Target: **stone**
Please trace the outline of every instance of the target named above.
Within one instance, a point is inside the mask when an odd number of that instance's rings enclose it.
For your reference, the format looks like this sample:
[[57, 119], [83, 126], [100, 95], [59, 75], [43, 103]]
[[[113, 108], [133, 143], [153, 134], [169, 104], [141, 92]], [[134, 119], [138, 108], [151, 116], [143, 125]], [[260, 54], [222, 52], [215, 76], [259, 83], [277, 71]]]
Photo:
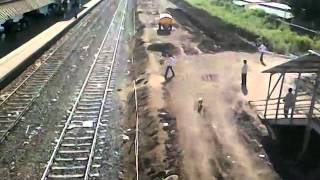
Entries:
[[28, 145], [30, 143], [28, 141], [24, 141], [23, 145]]
[[85, 127], [90, 128], [94, 126], [94, 121], [85, 121], [83, 122], [82, 123], [82, 127]]
[[179, 176], [177, 175], [171, 175], [166, 178], [164, 179], [167, 180], [178, 180], [179, 178]]
[[261, 158], [265, 158], [267, 156], [263, 154], [259, 154], [260, 159]]
[[130, 140], [129, 136], [128, 136], [124, 134], [123, 133], [122, 138], [124, 141], [129, 141]]

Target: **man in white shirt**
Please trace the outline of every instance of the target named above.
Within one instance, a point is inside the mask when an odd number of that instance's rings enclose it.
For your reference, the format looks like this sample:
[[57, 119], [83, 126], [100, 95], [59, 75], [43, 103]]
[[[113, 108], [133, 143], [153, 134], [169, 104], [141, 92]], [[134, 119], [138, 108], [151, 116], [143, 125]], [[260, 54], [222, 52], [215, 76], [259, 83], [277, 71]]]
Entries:
[[241, 85], [245, 87], [247, 86], [247, 75], [248, 69], [247, 60], [243, 60], [243, 64], [244, 63], [242, 67], [241, 76], [242, 82], [241, 80]]
[[265, 66], [265, 64], [263, 60], [264, 53], [267, 52], [267, 47], [263, 44], [265, 43], [260, 43], [262, 44], [258, 47], [258, 51], [262, 54], [260, 56], [260, 60], [261, 64]]
[[292, 109], [295, 103], [295, 98], [292, 92], [292, 88], [289, 88], [288, 91], [287, 95], [285, 96], [283, 100], [284, 102], [284, 114], [285, 118], [288, 118], [289, 109]]
[[170, 54], [168, 59], [167, 64], [165, 75], [165, 79], [168, 79], [168, 75], [169, 71], [170, 70], [172, 74], [171, 78], [175, 76], [175, 74], [173, 70], [174, 60], [173, 56]]

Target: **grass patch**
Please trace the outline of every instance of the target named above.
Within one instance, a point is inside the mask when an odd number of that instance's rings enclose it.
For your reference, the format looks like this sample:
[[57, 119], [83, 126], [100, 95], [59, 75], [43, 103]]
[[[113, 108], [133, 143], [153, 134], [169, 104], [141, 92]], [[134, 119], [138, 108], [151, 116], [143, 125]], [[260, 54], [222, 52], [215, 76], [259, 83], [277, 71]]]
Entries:
[[306, 35], [301, 35], [291, 30], [289, 26], [278, 22], [262, 11], [252, 10], [242, 8], [232, 4], [233, 3], [229, 1], [213, 0], [185, 0], [193, 6], [197, 8], [202, 9], [206, 11], [212, 15], [220, 18], [226, 22], [237, 26], [248, 31], [266, 39], [269, 43], [269, 48], [277, 52], [281, 53], [300, 52], [304, 52], [309, 49], [320, 50], [320, 36], [311, 37]]

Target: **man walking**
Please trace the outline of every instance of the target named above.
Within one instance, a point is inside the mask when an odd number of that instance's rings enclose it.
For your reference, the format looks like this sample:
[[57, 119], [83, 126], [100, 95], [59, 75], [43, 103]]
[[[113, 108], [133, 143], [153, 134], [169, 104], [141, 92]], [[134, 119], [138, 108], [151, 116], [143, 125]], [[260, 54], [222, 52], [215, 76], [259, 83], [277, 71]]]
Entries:
[[284, 102], [284, 114], [285, 118], [288, 118], [289, 109], [292, 109], [295, 103], [295, 98], [292, 92], [292, 88], [289, 88], [288, 91], [287, 95], [285, 96], [283, 100]]
[[174, 59], [172, 55], [170, 54], [168, 59], [167, 64], [165, 75], [165, 79], [167, 80], [168, 79], [168, 75], [169, 71], [170, 70], [172, 74], [171, 78], [175, 76], [175, 74], [173, 70]]
[[241, 74], [241, 78], [242, 82], [241, 80], [241, 85], [245, 87], [247, 86], [247, 75], [248, 69], [247, 60], [243, 60], [243, 64]]
[[263, 60], [264, 54], [267, 50], [267, 47], [263, 44], [265, 43], [261, 43], [259, 47], [258, 46], [258, 50], [261, 54], [260, 57], [260, 60], [261, 64], [265, 66], [266, 64], [264, 62], [264, 58]]

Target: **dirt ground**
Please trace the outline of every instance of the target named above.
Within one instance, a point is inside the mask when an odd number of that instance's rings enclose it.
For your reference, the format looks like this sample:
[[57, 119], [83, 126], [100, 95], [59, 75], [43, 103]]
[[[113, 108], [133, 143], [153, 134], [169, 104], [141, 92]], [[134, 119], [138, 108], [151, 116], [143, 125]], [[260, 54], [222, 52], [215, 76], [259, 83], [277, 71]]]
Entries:
[[[140, 122], [141, 126], [146, 127], [141, 129], [140, 157], [139, 162], [141, 179], [160, 179], [176, 174], [182, 179], [206, 179], [266, 180], [281, 179], [273, 167], [259, 140], [260, 136], [268, 136], [268, 131], [256, 117], [255, 113], [248, 105], [248, 100], [265, 99], [269, 76], [260, 72], [288, 60], [277, 56], [267, 55], [265, 59], [266, 66], [259, 63], [259, 55], [254, 47], [249, 43], [255, 35], [249, 36], [242, 32], [237, 33], [231, 26], [223, 24], [221, 20], [213, 18], [201, 20], [216, 24], [206, 26], [211, 32], [203, 31], [203, 24], [199, 25], [195, 21], [196, 14], [190, 15], [189, 9], [182, 9], [181, 1], [156, 0], [138, 1], [137, 14], [138, 40], [135, 45], [134, 57], [137, 59], [134, 66], [134, 77], [139, 78], [138, 95]], [[157, 34], [157, 27], [158, 15], [163, 12], [168, 12], [172, 14], [175, 20], [174, 29], [170, 35], [163, 35]], [[164, 77], [165, 66], [163, 62], [165, 59], [162, 55], [169, 52], [173, 53], [176, 61], [174, 67], [175, 77], [166, 81]], [[248, 62], [249, 69], [247, 89], [240, 86], [240, 77], [242, 62], [245, 58]], [[124, 179], [131, 179], [135, 176], [134, 159], [132, 155], [126, 168], [128, 176]], [[205, 114], [198, 114], [195, 110], [195, 103], [199, 97], [204, 98]], [[135, 118], [132, 110], [128, 110], [129, 118], [127, 125], [129, 132], [134, 126]], [[285, 88], [292, 86], [292, 82], [289, 78], [285, 83]], [[129, 104], [133, 103], [132, 94], [128, 93]], [[131, 150], [132, 142], [125, 145]], [[220, 28], [209, 29], [216, 26]], [[131, 134], [130, 138], [134, 138]]]

